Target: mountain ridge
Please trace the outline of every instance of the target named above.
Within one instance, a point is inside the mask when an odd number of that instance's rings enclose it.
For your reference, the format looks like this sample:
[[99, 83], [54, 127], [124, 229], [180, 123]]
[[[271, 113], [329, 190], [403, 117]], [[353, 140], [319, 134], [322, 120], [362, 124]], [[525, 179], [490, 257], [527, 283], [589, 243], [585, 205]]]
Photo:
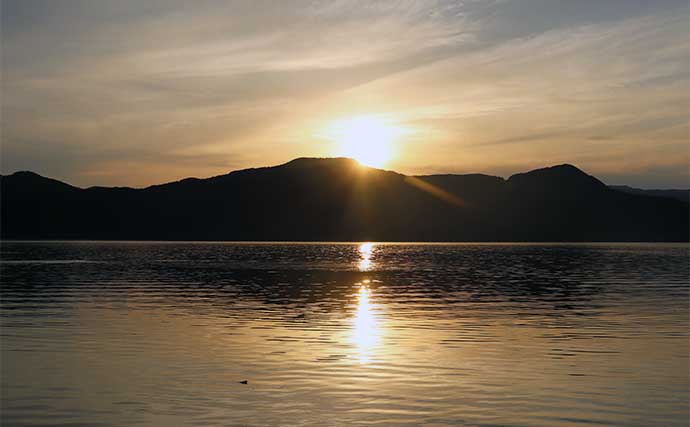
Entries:
[[[345, 157], [300, 157], [278, 165], [248, 168], [235, 170], [225, 173], [204, 178], [194, 177], [187, 177], [167, 182], [140, 187], [122, 186], [111, 186], [97, 185], [85, 187], [81, 187], [27, 170], [22, 170], [7, 174], [0, 174], [0, 178], [7, 178], [19, 175], [39, 177], [48, 180], [64, 184], [73, 188], [85, 190], [92, 189], [121, 189], [144, 190], [150, 188], [190, 181], [191, 182], [217, 179], [241, 172], [253, 171], [298, 165], [303, 162], [336, 161], [342, 161], [361, 168], [373, 169], [405, 176], [410, 176], [418, 178], [449, 177], [486, 177], [508, 182], [512, 179], [529, 174], [557, 170], [561, 168], [577, 172], [600, 181], [594, 177], [585, 173], [575, 165], [566, 163], [535, 169], [525, 172], [516, 173], [505, 178], [499, 176], [482, 173], [445, 173], [406, 175], [395, 171], [365, 166], [354, 159]], [[690, 189], [642, 189], [626, 185], [608, 185], [602, 184], [618, 191], [634, 193], [665, 192], [690, 192]], [[673, 196], [659, 196], [671, 198]]]
[[2, 221], [0, 235], [4, 239], [31, 238], [169, 240], [285, 240], [474, 241], [688, 241], [688, 204], [678, 200], [621, 192], [611, 188], [572, 165], [564, 164], [513, 175], [507, 179], [483, 174], [445, 174], [410, 176], [395, 172], [361, 166], [355, 160], [344, 158], [299, 158], [277, 166], [245, 169], [207, 178], [192, 178], [140, 188], [118, 187], [77, 187], [30, 172], [1, 176]]
[[642, 189], [624, 185], [610, 185], [609, 187], [615, 190], [631, 194], [643, 195], [656, 197], [671, 198], [690, 203], [690, 189]]

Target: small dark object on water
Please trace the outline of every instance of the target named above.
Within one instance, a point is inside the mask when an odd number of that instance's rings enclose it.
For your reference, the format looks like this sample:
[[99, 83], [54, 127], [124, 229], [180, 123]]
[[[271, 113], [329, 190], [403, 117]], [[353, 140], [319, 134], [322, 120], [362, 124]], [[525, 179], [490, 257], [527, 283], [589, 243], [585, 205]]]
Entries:
[[242, 384], [248, 384], [248, 380], [244, 380], [239, 382]]

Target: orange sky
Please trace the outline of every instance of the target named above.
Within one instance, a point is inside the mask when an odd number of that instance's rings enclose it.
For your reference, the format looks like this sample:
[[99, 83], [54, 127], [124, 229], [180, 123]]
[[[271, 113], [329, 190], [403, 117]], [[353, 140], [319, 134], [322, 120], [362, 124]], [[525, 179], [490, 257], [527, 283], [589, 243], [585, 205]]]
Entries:
[[517, 2], [404, 1], [395, 3], [354, 1], [318, 2], [162, 2], [2, 1], [2, 173], [30, 170], [78, 185], [147, 185], [192, 176], [205, 177], [243, 168], [284, 163], [292, 158], [334, 156], [349, 152], [330, 130], [357, 117], [383, 117], [393, 131], [386, 168], [412, 174], [481, 172], [503, 176], [551, 164], [570, 162], [610, 183], [650, 187], [688, 187], [688, 5], [686, 1], [632, 2], [627, 0], [566, 2], [529, 0]]

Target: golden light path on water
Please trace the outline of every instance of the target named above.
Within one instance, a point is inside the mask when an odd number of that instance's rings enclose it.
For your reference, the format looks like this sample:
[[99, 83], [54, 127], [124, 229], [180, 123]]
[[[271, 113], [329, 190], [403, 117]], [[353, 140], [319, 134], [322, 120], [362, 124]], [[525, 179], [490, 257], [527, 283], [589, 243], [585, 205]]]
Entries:
[[[356, 284], [359, 288], [357, 294], [357, 307], [353, 320], [352, 337], [353, 343], [357, 346], [359, 362], [365, 364], [369, 362], [374, 348], [379, 343], [379, 330], [376, 312], [376, 308], [371, 301], [371, 291], [369, 287], [370, 279], [365, 279], [361, 282]], [[359, 254], [361, 259], [358, 266], [360, 271], [367, 271], [371, 269], [372, 265], [371, 257], [373, 253], [374, 243], [362, 243], [359, 247]]]
[[371, 258], [374, 248], [374, 244], [370, 242], [364, 242], [359, 247], [359, 252], [361, 259], [358, 266], [359, 270], [364, 272], [370, 270], [372, 265]]

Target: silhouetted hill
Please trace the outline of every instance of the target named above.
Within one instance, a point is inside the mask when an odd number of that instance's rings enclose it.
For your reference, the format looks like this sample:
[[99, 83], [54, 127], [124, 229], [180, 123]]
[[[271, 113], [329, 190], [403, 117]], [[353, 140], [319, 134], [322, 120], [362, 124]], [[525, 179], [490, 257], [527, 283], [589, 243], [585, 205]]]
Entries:
[[515, 174], [508, 179], [508, 184], [523, 191], [546, 194], [554, 192], [563, 193], [561, 192], [576, 193], [596, 193], [605, 189], [607, 186], [597, 179], [583, 172], [574, 166], [569, 164], [564, 164], [555, 166], [539, 169], [524, 173]]
[[93, 187], [82, 189], [28, 172], [21, 172], [1, 177], [2, 237], [6, 239], [131, 239], [198, 240], [472, 241], [688, 241], [688, 203], [672, 199], [629, 194], [614, 190], [571, 165], [561, 165], [515, 175], [507, 179], [479, 174], [411, 176], [361, 166], [350, 158], [318, 159], [300, 158], [279, 166], [241, 170], [206, 179], [191, 178], [141, 189]]
[[[44, 177], [38, 174], [28, 171], [20, 171], [11, 175], [11, 179], [22, 187], [29, 188], [35, 193], [44, 194], [60, 193], [65, 194], [71, 192], [79, 191], [80, 189], [60, 181]], [[13, 187], [8, 187], [7, 190], [20, 189]], [[25, 195], [33, 199], [33, 195]]]
[[631, 194], [641, 195], [670, 198], [690, 203], [690, 190], [674, 189], [668, 189], [664, 190], [660, 189], [652, 189], [648, 190], [635, 188], [628, 186], [613, 186], [608, 186], [615, 190]]

